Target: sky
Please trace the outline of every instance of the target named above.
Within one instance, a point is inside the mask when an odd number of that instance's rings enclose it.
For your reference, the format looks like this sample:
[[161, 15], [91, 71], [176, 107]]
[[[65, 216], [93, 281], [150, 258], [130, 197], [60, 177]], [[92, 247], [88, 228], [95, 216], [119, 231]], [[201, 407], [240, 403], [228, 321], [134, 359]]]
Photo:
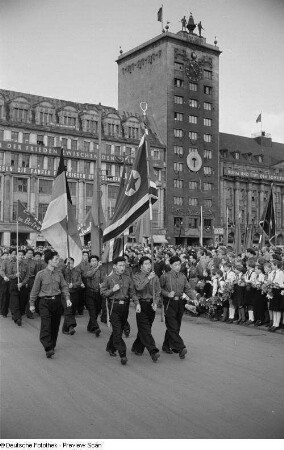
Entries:
[[163, 0], [163, 3], [157, 0], [0, 0], [0, 88], [84, 103], [100, 103], [117, 108], [117, 60], [120, 48], [125, 52], [160, 34], [162, 25], [157, 20], [157, 10], [163, 4], [164, 23], [169, 22], [169, 31], [175, 33], [181, 29], [180, 19], [185, 15], [187, 20], [191, 11], [197, 24], [201, 19], [204, 30], [203, 34], [208, 44], [213, 44], [216, 37], [221, 54], [220, 59], [220, 131], [249, 137], [261, 129], [261, 124], [256, 122], [257, 116], [262, 112], [262, 129], [271, 134], [273, 141], [284, 143], [284, 91], [283, 87], [284, 63], [284, 0]]

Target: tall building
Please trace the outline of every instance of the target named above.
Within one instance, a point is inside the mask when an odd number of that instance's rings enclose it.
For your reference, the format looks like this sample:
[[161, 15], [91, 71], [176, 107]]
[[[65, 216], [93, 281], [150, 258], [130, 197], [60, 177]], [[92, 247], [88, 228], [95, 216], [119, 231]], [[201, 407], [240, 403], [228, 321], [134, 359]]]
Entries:
[[191, 14], [187, 23], [184, 17], [182, 30], [177, 33], [172, 33], [167, 30], [154, 38], [125, 53], [121, 53], [117, 60], [118, 68], [118, 109], [124, 111], [130, 110], [141, 114], [140, 104], [144, 101], [143, 108], [147, 104], [147, 114], [151, 124], [166, 146], [166, 165], [167, 183], [165, 209], [165, 222], [168, 240], [172, 243], [193, 244], [199, 242], [202, 215], [203, 243], [208, 244], [214, 242], [214, 227], [220, 226], [219, 195], [219, 157], [218, 144], [219, 122], [219, 56], [221, 52], [217, 46], [206, 43], [205, 37], [201, 36], [202, 29], [199, 23], [199, 36], [194, 31], [196, 27]]
[[[99, 140], [99, 126], [101, 122], [102, 152], [101, 179], [102, 203], [104, 215], [107, 221], [112, 216], [118, 192], [124, 161], [129, 169], [133, 162], [142, 132], [141, 116], [125, 112], [121, 113], [112, 107], [94, 104], [85, 104], [0, 89], [0, 245], [8, 246], [16, 244], [16, 217], [17, 201], [19, 200], [42, 221], [51, 198], [52, 186], [58, 166], [61, 146], [63, 146], [69, 186], [73, 205], [79, 225], [91, 207], [93, 191], [93, 184]], [[158, 240], [163, 240], [165, 233], [164, 223], [165, 157], [165, 147], [151, 130], [149, 135], [154, 168], [158, 181], [159, 199], [153, 207], [153, 233]], [[27, 241], [40, 244], [45, 239], [20, 224], [19, 229], [19, 243], [25, 245]]]

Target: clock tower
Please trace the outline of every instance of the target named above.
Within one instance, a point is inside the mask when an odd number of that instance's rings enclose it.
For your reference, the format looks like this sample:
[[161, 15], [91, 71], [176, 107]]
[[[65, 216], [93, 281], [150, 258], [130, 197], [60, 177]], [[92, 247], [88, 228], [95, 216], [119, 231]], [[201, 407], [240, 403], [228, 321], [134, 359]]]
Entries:
[[219, 156], [218, 147], [219, 125], [219, 59], [220, 51], [215, 40], [214, 45], [206, 44], [206, 39], [201, 34], [203, 28], [200, 21], [198, 25], [199, 35], [194, 33], [195, 25], [191, 13], [187, 26], [177, 33], [165, 32], [118, 57], [118, 110], [141, 113], [140, 102], [147, 102], [147, 116], [152, 128], [166, 145], [166, 182], [165, 221], [168, 241], [174, 244], [192, 245], [198, 243], [202, 234], [204, 244], [212, 244], [214, 240], [214, 227], [219, 226]]

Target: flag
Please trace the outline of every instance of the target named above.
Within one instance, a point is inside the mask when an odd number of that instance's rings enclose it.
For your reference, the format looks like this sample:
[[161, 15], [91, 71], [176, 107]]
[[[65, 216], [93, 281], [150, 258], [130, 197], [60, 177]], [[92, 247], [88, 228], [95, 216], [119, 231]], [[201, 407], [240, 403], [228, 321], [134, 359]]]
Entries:
[[158, 11], [157, 14], [157, 21], [162, 22], [163, 20], [163, 7], [161, 6]]
[[[91, 232], [91, 248], [92, 254], [97, 254], [100, 258], [101, 254], [101, 249], [100, 242], [102, 242], [102, 237], [105, 226], [105, 220], [102, 208], [101, 197], [101, 191], [98, 192], [97, 187], [98, 186], [97, 179], [97, 170], [95, 170], [94, 179], [94, 187], [93, 191], [92, 204], [90, 212]], [[98, 213], [99, 201], [100, 203], [100, 218]]]
[[70, 257], [74, 258], [74, 266], [78, 265], [81, 261], [82, 257], [82, 249], [75, 214], [72, 208], [72, 205], [70, 193], [66, 177], [66, 171], [64, 166], [63, 149], [61, 151], [59, 166], [56, 177], [54, 181], [51, 200], [45, 215], [42, 225], [41, 232], [48, 241], [63, 259]]
[[260, 226], [268, 237], [269, 241], [276, 240], [276, 227], [275, 212], [274, 208], [273, 191], [273, 185], [272, 185], [268, 201], [265, 209], [264, 210], [262, 217], [259, 223]]
[[30, 228], [34, 231], [39, 232], [41, 231], [41, 227], [42, 225], [40, 221], [31, 213], [27, 210], [25, 206], [18, 200], [17, 205], [17, 221]]
[[91, 208], [86, 215], [82, 222], [78, 227], [79, 234], [80, 236], [84, 236], [89, 233], [91, 232]]
[[257, 123], [262, 121], [262, 114], [260, 113], [257, 118], [256, 120], [256, 124]]
[[146, 130], [141, 139], [131, 172], [121, 194], [120, 198], [117, 199], [116, 210], [111, 220], [109, 225], [104, 229], [103, 240], [105, 242], [119, 235], [145, 212], [149, 207], [149, 202], [155, 203], [158, 198], [158, 193], [156, 185], [154, 181], [154, 174], [149, 158], [147, 163], [148, 152], [149, 146], [147, 132]]

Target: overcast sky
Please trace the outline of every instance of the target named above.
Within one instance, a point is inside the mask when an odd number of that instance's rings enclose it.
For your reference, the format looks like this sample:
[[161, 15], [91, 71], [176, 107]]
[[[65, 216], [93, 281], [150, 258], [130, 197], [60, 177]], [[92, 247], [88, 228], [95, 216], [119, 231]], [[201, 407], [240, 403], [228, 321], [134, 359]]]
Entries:
[[[157, 20], [157, 12], [162, 3], [156, 0], [0, 0], [0, 84], [1, 88], [80, 102], [99, 103], [117, 108], [117, 65], [115, 61], [119, 54], [119, 46], [125, 52], [161, 33], [161, 25]], [[220, 57], [220, 131], [250, 137], [252, 133], [260, 131], [260, 124], [256, 124], [257, 115], [262, 111], [263, 129], [272, 135], [273, 140], [284, 143], [284, 0], [163, 0], [164, 22], [170, 21], [170, 32], [178, 32], [181, 28], [180, 18], [192, 12], [195, 22], [202, 21], [207, 42], [213, 44], [215, 35], [222, 53]]]

